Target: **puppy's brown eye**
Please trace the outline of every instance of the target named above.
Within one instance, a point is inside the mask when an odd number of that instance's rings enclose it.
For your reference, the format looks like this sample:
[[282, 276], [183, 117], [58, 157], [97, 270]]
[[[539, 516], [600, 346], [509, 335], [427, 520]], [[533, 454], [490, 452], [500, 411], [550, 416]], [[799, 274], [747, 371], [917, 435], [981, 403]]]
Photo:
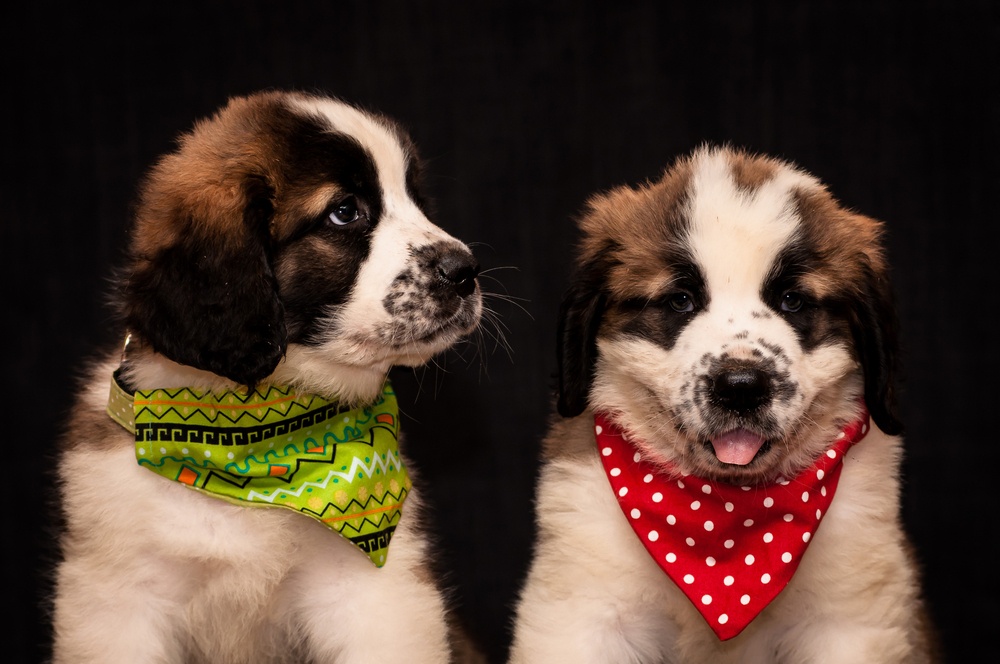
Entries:
[[679, 292], [668, 295], [667, 302], [671, 309], [679, 313], [683, 313], [692, 312], [694, 309], [694, 302], [692, 297], [686, 292]]
[[350, 224], [356, 221], [361, 217], [356, 199], [352, 196], [346, 198], [336, 205], [329, 215], [330, 222], [341, 226]]
[[798, 312], [802, 307], [804, 303], [802, 295], [793, 291], [788, 291], [782, 296], [781, 305], [782, 311], [793, 313]]

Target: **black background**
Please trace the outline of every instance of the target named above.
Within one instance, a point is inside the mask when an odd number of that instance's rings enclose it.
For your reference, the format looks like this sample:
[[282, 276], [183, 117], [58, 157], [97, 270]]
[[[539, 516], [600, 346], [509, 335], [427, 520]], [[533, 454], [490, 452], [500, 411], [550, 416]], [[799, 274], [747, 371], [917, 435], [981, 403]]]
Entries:
[[992, 2], [627, 2], [255, 2], [206, 0], [200, 3], [35, 3], [5, 12], [0, 29], [4, 81], [0, 239], [5, 371], [2, 595], [7, 608], [0, 659], [6, 662], [43, 662], [48, 634], [40, 578], [48, 545], [45, 505], [53, 490], [45, 470], [57, 426], [72, 401], [76, 370], [99, 344], [116, 342], [103, 303], [110, 267], [118, 260], [137, 180], [158, 155], [172, 148], [175, 135], [237, 94], [273, 87], [324, 91], [394, 116], [409, 128], [428, 163], [426, 188], [437, 201], [436, 222], [477, 247], [486, 290], [514, 298], [488, 300], [499, 319], [480, 339], [442, 357], [433, 368], [397, 375], [409, 452], [422, 473], [436, 510], [443, 561], [452, 571], [459, 612], [497, 663], [505, 655], [513, 599], [527, 564], [533, 533], [531, 509], [538, 447], [547, 420], [555, 365], [555, 311], [568, 276], [574, 215], [594, 191], [655, 176], [671, 159], [705, 141], [725, 141], [794, 160], [823, 179], [846, 205], [886, 221], [905, 349], [902, 411], [908, 428], [903, 513], [925, 567], [927, 592], [952, 662], [980, 661], [1000, 625], [997, 472], [998, 287], [997, 264], [1000, 24]]

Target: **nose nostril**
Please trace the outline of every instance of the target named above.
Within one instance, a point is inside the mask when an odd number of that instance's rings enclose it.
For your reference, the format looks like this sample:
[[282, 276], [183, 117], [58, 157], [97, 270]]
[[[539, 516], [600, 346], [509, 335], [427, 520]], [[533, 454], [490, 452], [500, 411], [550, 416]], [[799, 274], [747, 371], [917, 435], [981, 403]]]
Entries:
[[480, 269], [473, 256], [464, 252], [452, 252], [442, 257], [437, 268], [440, 277], [451, 285], [460, 297], [465, 297], [472, 294], [476, 287], [476, 280]]
[[718, 405], [739, 413], [751, 411], [766, 402], [771, 397], [771, 388], [769, 376], [766, 372], [748, 367], [744, 367], [725, 371], [714, 378], [712, 385], [712, 391], [714, 399]]

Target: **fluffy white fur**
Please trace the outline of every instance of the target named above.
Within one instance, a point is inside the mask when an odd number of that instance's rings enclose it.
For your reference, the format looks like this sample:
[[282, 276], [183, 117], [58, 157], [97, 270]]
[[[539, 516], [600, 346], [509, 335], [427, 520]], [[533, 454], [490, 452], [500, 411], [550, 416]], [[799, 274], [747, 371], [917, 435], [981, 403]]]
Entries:
[[[560, 411], [548, 433], [536, 501], [538, 537], [530, 570], [517, 605], [511, 664], [551, 663], [830, 664], [925, 662], [931, 658], [923, 621], [918, 578], [899, 519], [901, 439], [874, 428], [846, 457], [837, 494], [789, 586], [737, 637], [721, 642], [687, 599], [648, 554], [623, 515], [598, 456], [593, 433], [594, 411], [606, 412], [643, 451], [643, 457], [664, 460], [680, 470], [723, 482], [748, 483], [792, 476], [813, 462], [853, 414], [865, 389], [863, 355], [834, 312], [821, 313], [834, 332], [807, 344], [773, 302], [763, 299], [779, 258], [792, 244], [827, 243], [837, 243], [805, 228], [806, 200], [822, 200], [820, 228], [850, 219], [862, 229], [875, 229], [876, 221], [849, 215], [835, 204], [817, 180], [786, 163], [724, 149], [702, 148], [667, 171], [663, 180], [594, 197], [582, 219], [583, 236], [578, 271], [563, 311], [563, 334], [569, 339], [590, 324], [597, 330], [584, 404], [577, 408], [563, 406], [573, 379], [562, 377]], [[718, 358], [760, 366], [771, 360], [771, 378], [783, 373], [793, 392], [785, 402], [774, 399], [761, 407], [772, 423], [770, 444], [747, 466], [726, 465], [715, 459], [706, 440], [721, 432], [719, 421], [738, 420], [709, 403], [694, 406], [697, 386], [706, 384], [705, 363]], [[664, 257], [669, 251], [686, 256], [702, 275], [704, 292], [694, 292], [695, 308], [676, 336], [649, 334], [630, 324], [638, 316], [628, 303], [636, 299], [653, 303], [672, 293], [679, 272]], [[837, 282], [836, 266], [803, 265], [795, 286], [822, 309], [830, 291], [855, 298], [862, 290]], [[855, 236], [858, 252], [879, 269], [880, 249]], [[582, 360], [574, 349], [563, 349], [563, 372]], [[597, 318], [574, 318], [577, 309]]]
[[[133, 437], [105, 414], [111, 375], [124, 357], [124, 378], [134, 390], [186, 386], [217, 390], [237, 388], [238, 381], [203, 368], [172, 360], [139, 335], [124, 351], [118, 350], [89, 370], [71, 421], [59, 469], [66, 526], [54, 600], [55, 664], [352, 662], [450, 662], [448, 606], [430, 565], [433, 554], [422, 532], [420, 478], [411, 471], [413, 483], [384, 568], [376, 568], [362, 551], [318, 522], [289, 510], [245, 508], [199, 493], [139, 467], [134, 456]], [[321, 222], [324, 209], [352, 191], [353, 171], [337, 182], [319, 182], [303, 193], [301, 183], [285, 180], [284, 165], [299, 155], [269, 152], [284, 144], [263, 130], [275, 118], [310, 114], [323, 130], [349, 136], [375, 163], [383, 211], [370, 235], [368, 256], [337, 287], [350, 287], [346, 300], [320, 308], [317, 337], [291, 338], [275, 367], [257, 382], [293, 386], [299, 391], [358, 404], [376, 397], [391, 365], [420, 365], [470, 332], [479, 320], [482, 305], [478, 285], [462, 294], [449, 315], [419, 308], [407, 315], [389, 313], [383, 304], [397, 276], [409, 270], [421, 277], [414, 252], [431, 246], [443, 256], [470, 264], [464, 276], [476, 278], [468, 248], [431, 223], [410, 197], [405, 178], [410, 153], [391, 123], [337, 101], [298, 94], [267, 93], [238, 100], [183, 139], [173, 162], [179, 167], [155, 172], [147, 186], [152, 193], [188, 192], [187, 176], [237, 182], [256, 167], [274, 205], [269, 228], [276, 248], [268, 255], [286, 312], [297, 289], [321, 287], [293, 281], [297, 271], [323, 260], [339, 265], [336, 230]], [[186, 233], [202, 233], [212, 251], [253, 242], [242, 237], [243, 225], [218, 222], [227, 204], [228, 188], [190, 211], [198, 226], [185, 231], [144, 218], [153, 206], [140, 209], [135, 236], [137, 263], [156, 258]], [[232, 140], [238, 156], [215, 160], [216, 149], [202, 148]], [[318, 232], [303, 221], [319, 216]], [[426, 278], [436, 285], [443, 276], [435, 272]], [[325, 154], [316, 154], [313, 163], [325, 164]], [[262, 133], [239, 134], [247, 125]], [[425, 317], [432, 329], [415, 328]], [[242, 274], [224, 275], [236, 285]], [[200, 197], [200, 182], [191, 187]]]

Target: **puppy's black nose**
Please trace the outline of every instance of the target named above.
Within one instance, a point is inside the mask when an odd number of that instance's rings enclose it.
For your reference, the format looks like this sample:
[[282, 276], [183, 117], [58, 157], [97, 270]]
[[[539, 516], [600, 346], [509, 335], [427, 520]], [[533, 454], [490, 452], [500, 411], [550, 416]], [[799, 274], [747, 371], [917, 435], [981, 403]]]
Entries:
[[456, 249], [450, 249], [438, 261], [437, 268], [439, 277], [450, 284], [458, 295], [463, 298], [472, 294], [476, 287], [476, 279], [480, 270], [479, 265], [472, 254], [467, 251]]
[[768, 374], [761, 370], [750, 367], [740, 367], [723, 371], [714, 378], [712, 384], [712, 393], [713, 399], [717, 405], [740, 414], [749, 412], [767, 402], [771, 397], [771, 382]]

